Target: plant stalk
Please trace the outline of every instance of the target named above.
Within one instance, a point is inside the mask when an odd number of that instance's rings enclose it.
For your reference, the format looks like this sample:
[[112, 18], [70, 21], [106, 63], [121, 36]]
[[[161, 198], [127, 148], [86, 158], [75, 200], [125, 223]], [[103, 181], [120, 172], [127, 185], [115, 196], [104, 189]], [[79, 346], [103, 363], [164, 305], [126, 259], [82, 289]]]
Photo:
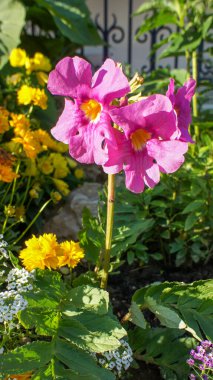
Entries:
[[33, 219], [29, 224], [27, 227], [18, 238], [14, 241], [13, 245], [17, 244], [24, 236], [31, 227], [36, 221], [40, 215], [47, 206], [52, 200], [53, 199], [49, 199], [49, 200], [45, 202]]
[[99, 286], [103, 289], [106, 289], [108, 280], [108, 276], [110, 263], [110, 254], [112, 242], [113, 225], [114, 217], [114, 211], [115, 189], [115, 175], [109, 173], [108, 178], [108, 186], [107, 207], [107, 212], [106, 231], [105, 248], [103, 260], [103, 272], [101, 280], [101, 285]]
[[[197, 56], [197, 52], [195, 49], [192, 54], [192, 73], [193, 79], [197, 80], [196, 81], [197, 83], [198, 79]], [[196, 91], [192, 99], [193, 112], [193, 116], [196, 117], [198, 116], [198, 109], [197, 98], [197, 94]], [[196, 138], [200, 137], [199, 136], [199, 129], [198, 125], [195, 124], [194, 126], [194, 130]]]

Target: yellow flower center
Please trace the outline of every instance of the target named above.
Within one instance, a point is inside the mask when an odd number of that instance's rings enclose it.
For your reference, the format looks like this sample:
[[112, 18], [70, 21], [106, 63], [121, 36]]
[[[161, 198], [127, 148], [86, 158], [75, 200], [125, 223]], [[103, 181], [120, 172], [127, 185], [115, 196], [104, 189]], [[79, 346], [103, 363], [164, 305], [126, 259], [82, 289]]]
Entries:
[[83, 112], [84, 112], [86, 116], [89, 120], [94, 121], [99, 117], [101, 111], [101, 107], [100, 103], [99, 103], [95, 100], [93, 98], [82, 103], [80, 107]]
[[133, 149], [137, 152], [142, 150], [145, 143], [151, 138], [151, 134], [145, 130], [143, 129], [139, 129], [135, 131], [130, 135], [130, 137], [132, 144]]

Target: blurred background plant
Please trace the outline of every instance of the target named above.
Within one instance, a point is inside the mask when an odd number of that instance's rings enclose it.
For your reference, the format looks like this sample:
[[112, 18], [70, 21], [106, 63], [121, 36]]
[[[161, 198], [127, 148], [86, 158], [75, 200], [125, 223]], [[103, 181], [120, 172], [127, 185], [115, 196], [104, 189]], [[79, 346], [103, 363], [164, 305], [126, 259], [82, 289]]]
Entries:
[[0, 103], [0, 176], [1, 212], [0, 221], [3, 233], [8, 243], [17, 243], [37, 220], [43, 210], [50, 202], [57, 203], [65, 196], [69, 194], [70, 190], [80, 182], [74, 174], [78, 164], [67, 155], [63, 154], [67, 152], [67, 146], [54, 140], [46, 129], [56, 113], [56, 105], [53, 100], [51, 101], [45, 89], [48, 73], [51, 68], [50, 60], [40, 52], [36, 52], [32, 57], [27, 56], [26, 51], [20, 48], [16, 48], [11, 51], [9, 59], [10, 65], [10, 73], [5, 77], [1, 76]]

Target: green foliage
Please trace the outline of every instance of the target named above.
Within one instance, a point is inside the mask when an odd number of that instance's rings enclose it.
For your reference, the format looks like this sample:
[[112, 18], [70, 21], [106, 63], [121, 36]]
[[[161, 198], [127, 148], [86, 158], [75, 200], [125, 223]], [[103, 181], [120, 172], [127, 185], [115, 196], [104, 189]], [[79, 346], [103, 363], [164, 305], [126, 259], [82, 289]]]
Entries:
[[[213, 340], [212, 328], [213, 318], [213, 280], [207, 280], [205, 281], [200, 281], [190, 284], [171, 283], [167, 282], [159, 284], [154, 284], [136, 291], [132, 299], [132, 305], [130, 309], [130, 316], [129, 320], [137, 326], [140, 326], [129, 332], [130, 340], [131, 345], [139, 359], [154, 363], [164, 368], [164, 372], [169, 374], [168, 370], [174, 372], [174, 379], [187, 379], [189, 370], [186, 361], [190, 348], [196, 345], [196, 339], [202, 340], [206, 338]], [[136, 304], [141, 313], [148, 310], [155, 315], [155, 325], [160, 325], [158, 328], [154, 327], [148, 322], [142, 325], [138, 323], [138, 319], [135, 319], [135, 306]]]
[[209, 32], [212, 25], [212, 15], [207, 12], [211, 8], [212, 0], [190, 0], [186, 2], [179, 0], [175, 1], [161, 0], [154, 0], [152, 1], [148, 1], [139, 7], [134, 14], [136, 16], [143, 14], [147, 14], [138, 32], [138, 36], [146, 32], [162, 26], [166, 24], [173, 24], [179, 28], [179, 33], [173, 32], [169, 37], [164, 39], [156, 48], [167, 45], [162, 53], [159, 58], [163, 58], [171, 56], [184, 55], [186, 51], [191, 52], [198, 48], [202, 40], [209, 40], [210, 36]]
[[1, 0], [0, 5], [0, 69], [6, 63], [9, 54], [11, 50], [17, 46], [20, 42], [20, 36], [25, 20], [25, 14], [26, 12], [24, 7], [20, 1], [12, 0]]
[[[37, 51], [41, 51], [53, 60], [58, 59], [67, 54], [73, 54], [77, 48], [83, 45], [100, 45], [102, 41], [90, 17], [90, 13], [85, 0], [62, 0], [58, 1], [50, 0], [21, 0], [23, 1], [2, 0], [0, 7], [0, 22], [1, 26], [0, 37], [0, 53], [1, 59], [0, 63], [2, 67], [7, 62], [10, 51], [20, 44], [31, 54]], [[27, 22], [29, 28], [24, 28]]]
[[83, 379], [106, 380], [115, 378], [113, 374], [107, 370], [102, 368], [97, 365], [95, 359], [91, 356], [91, 352], [99, 353], [110, 350], [114, 350], [120, 346], [120, 339], [127, 333], [112, 315], [109, 309], [109, 297], [106, 291], [86, 285], [82, 285], [72, 289], [63, 282], [60, 275], [56, 272], [44, 271], [38, 271], [33, 291], [27, 292], [24, 297], [28, 302], [28, 307], [19, 313], [19, 321], [26, 330], [25, 334], [28, 336], [30, 343], [21, 347], [15, 349], [3, 355], [0, 367], [0, 374], [5, 375], [13, 373], [17, 374], [32, 371], [33, 375], [32, 379]]

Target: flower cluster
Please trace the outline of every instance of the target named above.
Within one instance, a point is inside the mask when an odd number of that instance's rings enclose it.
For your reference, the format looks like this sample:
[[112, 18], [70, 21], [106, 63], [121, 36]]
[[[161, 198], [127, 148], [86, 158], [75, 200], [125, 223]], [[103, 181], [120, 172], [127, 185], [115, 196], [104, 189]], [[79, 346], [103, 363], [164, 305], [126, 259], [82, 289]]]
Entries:
[[52, 269], [56, 269], [66, 265], [71, 268], [74, 268], [84, 256], [84, 252], [79, 243], [71, 241], [66, 241], [58, 244], [57, 240], [56, 235], [52, 234], [43, 234], [38, 237], [34, 236], [34, 234], [32, 238], [25, 242], [26, 247], [20, 253], [20, 258], [23, 262], [24, 267], [28, 270], [31, 271], [36, 268], [45, 269], [45, 267]]
[[93, 355], [99, 364], [103, 367], [108, 369], [112, 371], [119, 377], [121, 376], [123, 372], [127, 370], [130, 366], [132, 361], [133, 361], [133, 353], [130, 346], [129, 345], [125, 340], [121, 339], [120, 341], [121, 345], [120, 346], [117, 350], [109, 351], [105, 352], [101, 354], [93, 354]]
[[8, 244], [3, 238], [3, 234], [0, 234], [0, 253], [1, 253], [3, 257], [7, 259], [8, 257], [7, 248], [5, 248], [9, 245]]
[[58, 62], [54, 70], [49, 73], [48, 88], [53, 95], [65, 96], [64, 110], [56, 125], [52, 130], [52, 134], [56, 139], [69, 145], [69, 151], [71, 156], [81, 163], [95, 163], [103, 166], [105, 173], [114, 174], [124, 170], [126, 178], [126, 187], [133, 192], [139, 193], [144, 190], [144, 185], [152, 188], [160, 181], [160, 172], [167, 173], [174, 173], [184, 163], [184, 155], [188, 148], [188, 143], [192, 141], [188, 131], [191, 120], [190, 109], [190, 102], [195, 90], [195, 81], [191, 78], [175, 94], [174, 87], [174, 80], [171, 78], [167, 93], [163, 95], [156, 94], [129, 104], [126, 96], [130, 91], [130, 86], [127, 79], [123, 73], [120, 66], [111, 59], [107, 59], [98, 71], [92, 76], [91, 64], [79, 57], [67, 57]]
[[6, 279], [7, 284], [6, 288], [7, 290], [0, 292], [0, 323], [12, 321], [14, 317], [19, 311], [24, 310], [27, 306], [27, 301], [23, 298], [22, 293], [33, 289], [32, 283], [34, 278], [34, 274], [28, 272], [24, 269], [20, 269], [14, 268], [9, 273]]
[[43, 109], [44, 111], [47, 107], [47, 96], [44, 91], [43, 89], [36, 88], [26, 85], [22, 85], [20, 89], [18, 90], [17, 94], [18, 104], [23, 105], [32, 105], [37, 106]]
[[209, 380], [213, 379], [213, 344], [212, 342], [208, 340], [204, 340], [197, 346], [195, 350], [191, 350], [190, 353], [190, 357], [187, 361], [187, 364], [192, 368], [194, 373], [191, 373], [189, 377], [190, 379], [191, 380], [199, 380], [197, 379]]

